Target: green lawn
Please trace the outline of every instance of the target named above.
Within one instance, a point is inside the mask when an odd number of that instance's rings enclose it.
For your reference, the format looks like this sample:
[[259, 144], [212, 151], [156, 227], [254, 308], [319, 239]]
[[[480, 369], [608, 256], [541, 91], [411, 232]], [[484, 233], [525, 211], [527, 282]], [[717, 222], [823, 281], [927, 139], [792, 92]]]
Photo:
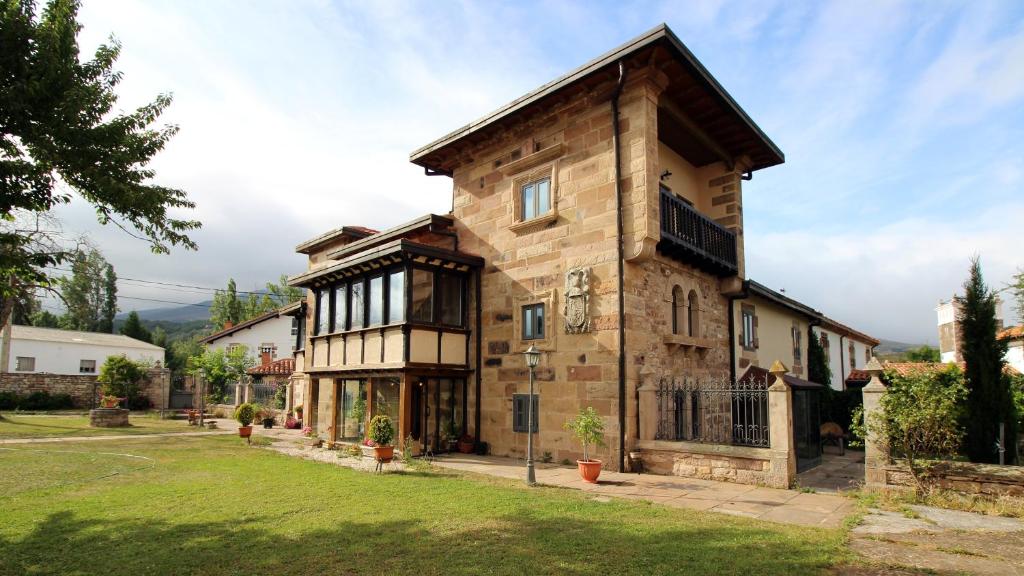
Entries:
[[542, 488], [528, 490], [513, 482], [461, 477], [429, 471], [375, 475], [279, 455], [266, 449], [247, 447], [235, 436], [184, 437], [121, 442], [7, 446], [0, 454], [0, 574], [311, 574], [717, 574], [814, 574], [845, 558], [843, 532], [793, 527], [625, 501], [599, 502], [577, 491]]
[[199, 431], [194, 427], [189, 427], [185, 420], [162, 420], [155, 414], [131, 414], [129, 418], [130, 426], [126, 428], [94, 428], [89, 426], [89, 419], [87, 415], [76, 414], [72, 415], [28, 415], [11, 412], [2, 412], [0, 416], [0, 439], [89, 436], [125, 434], [130, 435], [172, 432], [182, 432]]

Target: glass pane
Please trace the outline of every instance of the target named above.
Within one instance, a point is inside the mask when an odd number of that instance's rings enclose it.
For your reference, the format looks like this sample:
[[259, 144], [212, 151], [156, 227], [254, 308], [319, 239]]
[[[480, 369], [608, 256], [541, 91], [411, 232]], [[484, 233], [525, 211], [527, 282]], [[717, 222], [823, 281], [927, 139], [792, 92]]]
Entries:
[[536, 338], [540, 339], [544, 338], [544, 309], [543, 305], [536, 305], [535, 308], [535, 327], [534, 331]]
[[378, 325], [382, 322], [383, 312], [383, 277], [379, 276], [370, 279], [367, 297], [369, 304], [369, 309], [368, 326]]
[[363, 321], [364, 317], [365, 285], [363, 281], [356, 281], [351, 286], [351, 303], [350, 308], [351, 328], [354, 329], [362, 328], [364, 323]]
[[534, 186], [532, 183], [525, 185], [522, 189], [523, 220], [527, 220], [536, 216]]
[[346, 329], [347, 311], [347, 285], [343, 284], [335, 288], [334, 315], [333, 331], [341, 331]]
[[341, 404], [339, 411], [339, 419], [338, 428], [341, 432], [340, 437], [346, 439], [361, 439], [362, 431], [365, 415], [361, 418], [354, 411], [357, 399], [362, 399], [363, 410], [365, 411], [365, 382], [360, 380], [347, 380], [343, 382]]
[[451, 387], [452, 381], [448, 379], [442, 379], [437, 382], [440, 388], [439, 393], [439, 403], [437, 410], [441, 428], [440, 432], [441, 450], [448, 450], [448, 442], [458, 439], [460, 432], [454, 419], [452, 407], [453, 396]]
[[433, 273], [427, 270], [413, 269], [412, 276], [412, 307], [410, 320], [420, 322], [426, 322], [428, 323], [433, 321]]
[[405, 274], [403, 270], [399, 270], [390, 274], [389, 279], [389, 301], [388, 324], [402, 322], [405, 317], [405, 295], [404, 284]]
[[550, 179], [546, 179], [539, 181], [536, 185], [538, 200], [538, 214], [542, 214], [547, 213], [550, 209]]
[[325, 289], [318, 292], [318, 300], [317, 305], [318, 311], [316, 331], [317, 335], [327, 333], [328, 329], [330, 307], [329, 306], [329, 291]]
[[463, 283], [460, 277], [445, 274], [441, 274], [438, 280], [440, 304], [441, 309], [440, 311], [441, 323], [453, 326], [462, 326], [462, 299]]
[[373, 415], [382, 414], [388, 415], [391, 419], [395, 429], [395, 438], [393, 442], [399, 442], [398, 434], [400, 401], [400, 384], [398, 379], [392, 378], [382, 378], [380, 379], [374, 379], [373, 386], [374, 396]]
[[534, 310], [532, 306], [523, 306], [523, 313], [522, 323], [523, 329], [523, 339], [533, 339], [536, 337], [534, 333]]

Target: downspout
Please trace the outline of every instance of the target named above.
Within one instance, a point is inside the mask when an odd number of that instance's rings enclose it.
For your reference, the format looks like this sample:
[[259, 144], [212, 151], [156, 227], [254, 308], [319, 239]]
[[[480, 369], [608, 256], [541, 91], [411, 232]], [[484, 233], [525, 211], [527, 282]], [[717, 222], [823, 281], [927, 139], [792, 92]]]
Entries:
[[625, 345], [624, 280], [624, 233], [621, 190], [621, 158], [619, 142], [620, 133], [619, 112], [619, 100], [625, 80], [625, 69], [621, 59], [618, 63], [619, 74], [617, 83], [611, 99], [612, 122], [613, 126], [612, 143], [614, 154], [614, 183], [616, 204], [618, 291], [618, 381], [619, 471], [625, 471], [626, 380]]
[[481, 269], [477, 269], [476, 275], [475, 304], [475, 327], [476, 337], [475, 350], [476, 356], [475, 379], [475, 403], [474, 426], [477, 442], [481, 442], [481, 412], [482, 352], [482, 306], [481, 299], [482, 289], [481, 285], [482, 275]]
[[846, 389], [845, 378], [845, 365], [844, 352], [843, 339], [844, 337], [841, 333], [839, 339], [840, 363], [840, 371], [842, 387], [842, 391]]

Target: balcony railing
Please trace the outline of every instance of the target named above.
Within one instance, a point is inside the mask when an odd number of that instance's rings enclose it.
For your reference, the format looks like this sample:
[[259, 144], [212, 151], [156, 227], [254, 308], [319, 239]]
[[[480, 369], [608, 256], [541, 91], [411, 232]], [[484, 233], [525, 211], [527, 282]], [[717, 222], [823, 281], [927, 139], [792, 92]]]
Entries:
[[699, 267], [721, 276], [730, 276], [738, 273], [737, 247], [735, 234], [702, 214], [667, 190], [661, 190], [660, 197], [661, 240], [658, 245], [658, 250], [674, 258], [693, 263]]

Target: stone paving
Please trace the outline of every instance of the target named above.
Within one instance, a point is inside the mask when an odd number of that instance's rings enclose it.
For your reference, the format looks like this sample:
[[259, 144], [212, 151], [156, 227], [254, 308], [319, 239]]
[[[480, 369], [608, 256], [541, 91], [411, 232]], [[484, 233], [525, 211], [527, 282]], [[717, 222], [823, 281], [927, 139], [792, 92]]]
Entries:
[[827, 453], [823, 454], [821, 464], [805, 472], [798, 474], [796, 483], [802, 488], [809, 488], [821, 493], [841, 493], [858, 489], [862, 485], [865, 476], [864, 465], [864, 452], [847, 450], [843, 455]]
[[[644, 500], [672, 507], [704, 510], [783, 523], [828, 528], [840, 527], [844, 519], [855, 510], [853, 501], [842, 496], [812, 493], [679, 477], [603, 471], [598, 484], [590, 484], [582, 481], [575, 467], [539, 464], [536, 470], [537, 482], [543, 485], [582, 490], [595, 496]], [[433, 462], [437, 466], [467, 472], [513, 479], [526, 478], [524, 461], [490, 456], [459, 455], [438, 456]]]

